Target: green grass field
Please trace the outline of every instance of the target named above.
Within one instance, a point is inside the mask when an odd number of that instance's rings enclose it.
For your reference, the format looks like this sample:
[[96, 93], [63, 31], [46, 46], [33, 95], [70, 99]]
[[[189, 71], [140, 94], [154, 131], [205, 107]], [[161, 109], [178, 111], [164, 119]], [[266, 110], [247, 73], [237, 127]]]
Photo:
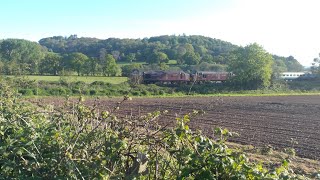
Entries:
[[[129, 65], [134, 63], [137, 64], [146, 65], [149, 63], [143, 62], [135, 62], [131, 63], [127, 62], [117, 62], [117, 64], [121, 67], [127, 65]], [[169, 65], [177, 65], [177, 60], [168, 60], [170, 61], [166, 64]]]
[[148, 64], [145, 62], [133, 62], [133, 63], [127, 62], [117, 62], [117, 64], [121, 67], [126, 66], [124, 65], [129, 65], [134, 64], [132, 63], [144, 65]]
[[170, 61], [166, 64], [171, 65], [177, 65], [177, 60], [168, 60]]
[[82, 81], [89, 84], [95, 81], [101, 81], [113, 84], [119, 84], [127, 81], [128, 78], [126, 77], [106, 77], [82, 76], [43, 76], [7, 76], [10, 77], [23, 77], [27, 78], [31, 80], [40, 81], [58, 81], [62, 78], [64, 78], [68, 81]]

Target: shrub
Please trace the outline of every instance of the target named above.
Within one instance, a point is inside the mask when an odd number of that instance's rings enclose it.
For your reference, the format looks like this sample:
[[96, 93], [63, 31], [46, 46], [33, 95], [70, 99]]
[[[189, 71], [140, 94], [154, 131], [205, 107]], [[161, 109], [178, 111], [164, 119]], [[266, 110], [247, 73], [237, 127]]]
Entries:
[[48, 95], [46, 90], [41, 88], [37, 88], [33, 89], [33, 94], [39, 96], [41, 96]]
[[86, 87], [87, 84], [85, 82], [81, 81], [76, 81], [78, 82], [74, 82], [70, 85], [73, 87], [76, 88], [82, 88]]
[[131, 95], [136, 96], [140, 96], [140, 92], [138, 91], [131, 91]]
[[94, 89], [92, 89], [89, 91], [90, 95], [96, 95], [97, 93], [98, 92]]
[[72, 88], [72, 94], [75, 95], [79, 95], [80, 94], [80, 90], [78, 89], [76, 89]]
[[145, 96], [150, 95], [150, 92], [144, 89], [141, 91], [141, 94]]
[[67, 90], [65, 88], [59, 87], [58, 88], [54, 88], [48, 89], [48, 93], [51, 95], [57, 96], [62, 95], [66, 95], [67, 94]]
[[34, 95], [33, 90], [31, 89], [20, 89], [17, 91], [23, 95], [27, 96], [31, 96]]
[[79, 92], [81, 92], [81, 95], [90, 95], [90, 90], [86, 89], [83, 89]]
[[105, 84], [105, 82], [101, 81], [95, 81], [91, 83], [91, 85], [104, 86]]
[[165, 95], [165, 91], [164, 90], [160, 90], [159, 93], [159, 95]]

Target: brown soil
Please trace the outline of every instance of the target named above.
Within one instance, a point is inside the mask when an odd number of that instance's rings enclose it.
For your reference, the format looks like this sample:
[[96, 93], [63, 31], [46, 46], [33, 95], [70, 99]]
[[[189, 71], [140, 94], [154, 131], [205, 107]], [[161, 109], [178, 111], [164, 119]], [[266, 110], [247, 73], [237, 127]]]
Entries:
[[[194, 97], [172, 98], [135, 98], [131, 101], [127, 101], [122, 104], [118, 113], [122, 115], [142, 115], [149, 112], [161, 110], [169, 110], [168, 114], [159, 119], [160, 123], [172, 125], [175, 123], [175, 118], [190, 113], [194, 110], [202, 110], [206, 112], [204, 115], [198, 116], [191, 120], [190, 125], [193, 129], [200, 129], [208, 135], [212, 134], [212, 128], [217, 127], [227, 128], [231, 131], [239, 133], [240, 136], [231, 138], [230, 140], [237, 143], [261, 147], [269, 145], [276, 149], [280, 150], [291, 147], [295, 149], [298, 156], [304, 157], [316, 160], [320, 160], [320, 96], [315, 96], [299, 96], [245, 97]], [[110, 111], [121, 98], [101, 98], [97, 103], [97, 107], [102, 110], [106, 110]], [[59, 105], [64, 100], [60, 98], [47, 98], [41, 100], [41, 103]], [[86, 104], [90, 105], [94, 104], [94, 99], [85, 100]], [[30, 101], [38, 101], [40, 100], [34, 99]], [[295, 140], [297, 144], [293, 143]]]

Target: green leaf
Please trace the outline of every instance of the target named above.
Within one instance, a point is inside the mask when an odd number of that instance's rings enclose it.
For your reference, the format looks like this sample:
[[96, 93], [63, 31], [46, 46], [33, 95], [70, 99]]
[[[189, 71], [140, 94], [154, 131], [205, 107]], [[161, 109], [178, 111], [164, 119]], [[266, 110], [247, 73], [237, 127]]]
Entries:
[[282, 163], [282, 166], [286, 168], [289, 166], [289, 163], [285, 158]]
[[217, 135], [221, 135], [222, 133], [222, 129], [218, 127], [217, 126], [214, 130], [214, 134]]

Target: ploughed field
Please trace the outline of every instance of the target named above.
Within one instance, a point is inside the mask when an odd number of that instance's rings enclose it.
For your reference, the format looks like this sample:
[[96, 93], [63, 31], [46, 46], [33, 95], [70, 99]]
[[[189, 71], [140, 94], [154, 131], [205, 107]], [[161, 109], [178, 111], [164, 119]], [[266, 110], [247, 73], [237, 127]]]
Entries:
[[[249, 144], [258, 147], [269, 145], [277, 149], [292, 147], [292, 141], [298, 142], [298, 144], [294, 144], [293, 147], [296, 151], [297, 155], [318, 160], [320, 159], [320, 96], [309, 95], [311, 96], [280, 96], [242, 97], [194, 97], [172, 98], [135, 98], [131, 101], [124, 102], [117, 113], [128, 116], [143, 115], [150, 112], [167, 110], [170, 111], [159, 119], [159, 124], [172, 126], [175, 122], [175, 117], [180, 117], [195, 110], [204, 110], [205, 114], [197, 116], [191, 119], [190, 127], [194, 129], [200, 129], [209, 136], [215, 126], [229, 129], [231, 131], [236, 132], [241, 136], [228, 139], [231, 141], [243, 144]], [[102, 110], [111, 110], [120, 99], [116, 98], [106, 99], [101, 98], [97, 104], [97, 107]], [[44, 99], [49, 103], [59, 103], [62, 99]], [[86, 100], [86, 104], [91, 105], [95, 102], [92, 98], [91, 100]]]

